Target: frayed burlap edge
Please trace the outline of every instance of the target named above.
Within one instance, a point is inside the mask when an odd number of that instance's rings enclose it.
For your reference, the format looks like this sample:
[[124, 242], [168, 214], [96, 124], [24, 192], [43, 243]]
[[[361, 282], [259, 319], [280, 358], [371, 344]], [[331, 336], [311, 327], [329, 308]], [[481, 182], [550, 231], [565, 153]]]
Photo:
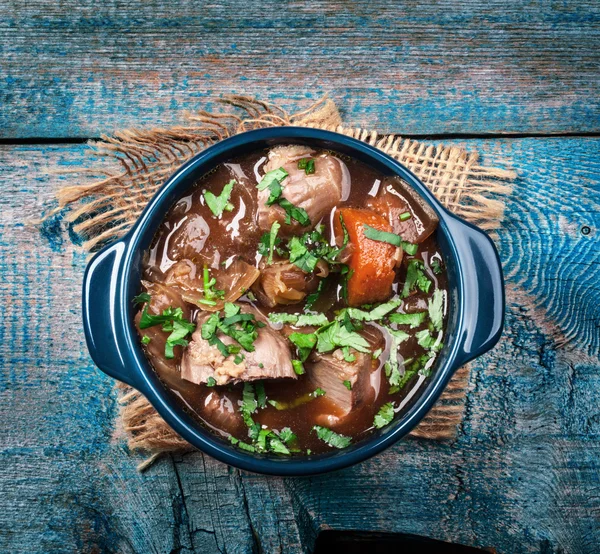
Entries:
[[[394, 135], [383, 135], [371, 130], [344, 127], [335, 104], [327, 96], [302, 112], [290, 114], [279, 106], [247, 97], [233, 96], [222, 99], [223, 113], [198, 112], [186, 114], [186, 125], [161, 128], [123, 130], [90, 144], [92, 155], [105, 157], [118, 164], [117, 168], [83, 170], [76, 173], [78, 182], [58, 191], [59, 212], [67, 208], [64, 218], [82, 239], [84, 249], [92, 251], [124, 235], [137, 219], [148, 202], [177, 167], [210, 145], [246, 130], [287, 125], [311, 127], [334, 131], [363, 141], [380, 149], [405, 165], [419, 177], [445, 206], [458, 215], [488, 231], [498, 228], [503, 218], [504, 204], [501, 198], [512, 190], [507, 182], [516, 177], [515, 171], [481, 166], [478, 154], [456, 146], [429, 145]], [[142, 394], [120, 383], [121, 424], [119, 428], [125, 433], [130, 449], [144, 451], [152, 456], [139, 467], [144, 469], [163, 453], [188, 451], [192, 448], [166, 424]], [[462, 417], [470, 370], [466, 365], [456, 373], [436, 405], [411, 435], [422, 438], [443, 440], [454, 438]]]

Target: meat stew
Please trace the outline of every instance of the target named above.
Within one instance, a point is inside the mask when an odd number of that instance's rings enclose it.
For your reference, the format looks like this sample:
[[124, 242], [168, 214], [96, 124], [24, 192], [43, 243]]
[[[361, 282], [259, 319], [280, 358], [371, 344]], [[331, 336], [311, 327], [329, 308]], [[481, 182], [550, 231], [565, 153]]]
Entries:
[[443, 341], [448, 305], [446, 270], [435, 237], [437, 214], [400, 178], [383, 175], [364, 163], [332, 151], [319, 151], [305, 146], [287, 145], [258, 151], [219, 165], [203, 177], [169, 210], [144, 258], [142, 293], [133, 300], [141, 306], [134, 320], [147, 358], [176, 401], [203, 426], [245, 451], [281, 456], [315, 454], [347, 447], [390, 423], [404, 410], [433, 372]]

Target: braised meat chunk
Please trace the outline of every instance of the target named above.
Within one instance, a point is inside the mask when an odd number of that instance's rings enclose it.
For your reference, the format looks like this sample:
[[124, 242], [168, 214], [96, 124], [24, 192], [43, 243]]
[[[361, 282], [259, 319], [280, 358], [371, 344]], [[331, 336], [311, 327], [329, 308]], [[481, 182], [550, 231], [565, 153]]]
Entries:
[[[273, 148], [268, 155], [268, 160], [264, 167], [265, 173], [282, 168], [288, 175], [281, 182], [283, 188], [282, 197], [295, 207], [304, 210], [308, 216], [309, 222], [305, 225], [292, 219], [290, 223], [286, 225], [286, 211], [278, 202], [268, 206], [268, 200], [271, 192], [268, 188], [258, 192], [258, 226], [265, 231], [269, 230], [275, 220], [282, 225], [281, 235], [292, 236], [312, 228], [324, 218], [342, 199], [343, 162], [329, 154], [318, 154], [309, 147], [293, 145]], [[299, 160], [311, 160], [314, 165], [314, 174], [298, 167]]]
[[[250, 346], [251, 350], [240, 348], [239, 343], [234, 337], [216, 332], [218, 340], [228, 348], [234, 347], [236, 355], [226, 354], [208, 339], [204, 326], [212, 315], [200, 312], [196, 321], [197, 327], [188, 346], [184, 352], [181, 364], [181, 375], [183, 379], [197, 384], [204, 383], [212, 383], [218, 385], [263, 379], [297, 378], [291, 363], [291, 353], [288, 344], [281, 335], [267, 326], [256, 329], [257, 336]], [[242, 306], [240, 313], [254, 316], [259, 323], [263, 320], [259, 312], [250, 306]]]

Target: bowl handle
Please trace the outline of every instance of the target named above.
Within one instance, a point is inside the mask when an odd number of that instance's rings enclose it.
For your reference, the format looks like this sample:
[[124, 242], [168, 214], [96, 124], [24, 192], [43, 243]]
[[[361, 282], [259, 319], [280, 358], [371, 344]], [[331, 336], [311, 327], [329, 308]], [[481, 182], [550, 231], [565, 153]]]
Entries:
[[120, 289], [120, 271], [122, 260], [127, 244], [125, 240], [120, 240], [100, 251], [88, 265], [85, 272], [83, 286], [83, 321], [86, 340], [89, 352], [96, 365], [106, 374], [129, 385], [136, 386], [133, 370], [126, 361], [129, 357], [127, 347], [122, 343], [126, 330], [125, 316], [119, 308], [118, 296]]
[[459, 341], [459, 348], [455, 360], [455, 369], [491, 349], [498, 341], [502, 333], [504, 322], [505, 301], [504, 282], [500, 260], [494, 244], [487, 234], [465, 221], [450, 216], [446, 221], [454, 239], [462, 270], [458, 277], [462, 280], [464, 325]]

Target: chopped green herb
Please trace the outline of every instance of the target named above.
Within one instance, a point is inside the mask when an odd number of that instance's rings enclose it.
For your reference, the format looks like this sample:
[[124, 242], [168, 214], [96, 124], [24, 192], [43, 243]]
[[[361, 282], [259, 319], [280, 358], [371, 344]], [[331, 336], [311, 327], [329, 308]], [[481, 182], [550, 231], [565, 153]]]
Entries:
[[243, 387], [242, 400], [242, 404], [240, 410], [243, 415], [250, 415], [256, 411], [258, 406], [258, 403], [255, 396], [254, 387], [251, 383], [245, 382]]
[[417, 253], [418, 249], [418, 245], [404, 241], [402, 241], [401, 245], [403, 250], [409, 255], [413, 256]]
[[315, 333], [318, 339], [317, 344], [317, 350], [321, 353], [328, 352], [334, 350], [338, 347], [351, 347], [360, 352], [366, 353], [370, 352], [370, 347], [368, 342], [359, 334], [353, 331], [349, 331], [338, 322], [340, 321], [336, 320], [318, 329]]
[[234, 357], [234, 363], [237, 365], [241, 364], [244, 361], [245, 357], [244, 355], [238, 354]]
[[145, 345], [149, 344], [151, 342], [151, 338], [149, 336], [145, 335], [144, 335], [141, 340], [141, 342]]
[[221, 216], [224, 210], [230, 211], [233, 209], [233, 205], [229, 201], [233, 187], [236, 183], [234, 179], [225, 185], [220, 195], [216, 197], [212, 192], [208, 191], [203, 194], [207, 205], [213, 214], [217, 217]]
[[411, 329], [415, 328], [422, 324], [427, 316], [427, 312], [417, 312], [415, 313], [394, 313], [389, 316], [389, 321], [401, 325], [409, 325]]
[[284, 443], [289, 444], [296, 440], [297, 440], [297, 436], [293, 433], [289, 427], [285, 427], [279, 431], [279, 437]]
[[440, 289], [436, 289], [433, 294], [433, 297], [428, 300], [428, 307], [429, 317], [433, 326], [435, 330], [440, 331], [442, 330], [443, 321], [444, 301], [444, 292]]
[[314, 425], [313, 428], [319, 438], [330, 446], [336, 448], [341, 449], [345, 448], [351, 444], [351, 438], [337, 433], [325, 427]]
[[274, 221], [271, 228], [269, 235], [269, 252], [267, 262], [269, 265], [273, 263], [273, 257], [274, 249], [276, 244], [277, 234], [281, 226], [279, 222]]
[[401, 221], [405, 221], [411, 218], [412, 216], [413, 215], [409, 212], [405, 212], [399, 215], [400, 222]]
[[216, 280], [214, 277], [210, 278], [210, 271], [207, 265], [205, 263], [203, 270], [203, 289], [204, 295], [206, 300], [214, 300], [214, 298], [223, 298], [226, 293], [222, 290], [215, 290], [214, 287], [216, 284]]
[[394, 411], [394, 407], [392, 403], [388, 402], [382, 406], [376, 415], [374, 419], [374, 426], [379, 429], [389, 424], [393, 420], [395, 412]]
[[350, 352], [350, 351], [349, 347], [343, 347], [342, 350], [344, 358], [345, 361], [351, 363], [355, 361], [356, 361], [356, 356]]
[[434, 338], [430, 333], [429, 329], [424, 329], [424, 330], [417, 332], [415, 336], [419, 345], [426, 349], [431, 349], [435, 351], [441, 350], [443, 346], [440, 340], [440, 336]]
[[311, 273], [315, 268], [319, 260], [319, 258], [311, 253], [309, 249], [303, 243], [299, 237], [294, 237], [288, 242], [289, 254], [289, 261], [307, 273]]
[[257, 190], [261, 191], [269, 188], [272, 181], [276, 181], [280, 184], [289, 174], [283, 168], [280, 168], [267, 172], [261, 180], [257, 185]]
[[378, 348], [373, 352], [372, 357], [374, 359], [378, 359], [379, 357], [383, 351], [383, 349], [382, 348]]
[[315, 160], [310, 158], [303, 158], [298, 161], [298, 169], [304, 169], [306, 175], [313, 174], [315, 173]]
[[408, 339], [409, 335], [403, 331], [399, 331], [388, 328], [386, 328], [391, 338], [390, 355], [388, 360], [384, 366], [386, 374], [390, 385], [393, 386], [398, 384], [401, 378], [400, 369], [398, 361], [398, 351], [400, 344]]
[[417, 287], [424, 292], [427, 293], [431, 285], [431, 282], [425, 274], [423, 270], [423, 261], [416, 259], [411, 259], [408, 264], [405, 282], [402, 293], [402, 298], [409, 296], [412, 291]]
[[174, 358], [174, 346], [180, 346], [187, 347], [188, 341], [183, 338], [195, 331], [196, 325], [189, 321], [183, 318], [183, 312], [181, 308], [174, 309], [171, 307], [164, 309], [162, 315], [154, 315], [148, 314], [148, 306], [146, 305], [143, 310], [141, 315], [139, 327], [143, 329], [162, 324], [162, 329], [170, 333], [166, 340], [165, 349], [165, 358], [170, 359]]
[[309, 294], [306, 298], [305, 305], [305, 311], [311, 310], [313, 305], [317, 301], [325, 286], [326, 279], [320, 279], [317, 289], [314, 293]]
[[352, 390], [352, 386], [351, 381], [347, 380], [344, 380], [343, 383], [345, 387], [349, 390]]
[[135, 304], [142, 304], [147, 303], [151, 301], [151, 297], [149, 293], [145, 292], [143, 292], [133, 298], [134, 305]]
[[284, 198], [280, 197], [277, 202], [286, 212], [286, 216], [285, 220], [286, 224], [291, 224], [291, 219], [298, 221], [302, 226], [306, 226], [310, 224], [310, 219], [307, 212], [303, 208], [295, 206], [288, 200]]
[[303, 364], [300, 360], [292, 359], [291, 361], [294, 372], [298, 375], [302, 375], [306, 372], [305, 371]]
[[315, 333], [302, 333], [296, 332], [291, 334], [288, 338], [298, 349], [299, 357], [302, 362], [306, 361], [312, 350], [317, 343], [317, 337]]
[[430, 265], [431, 268], [434, 273], [434, 274], [438, 275], [442, 272], [442, 268], [441, 261], [436, 258], [436, 259], [431, 260]]
[[324, 314], [304, 314], [300, 315], [281, 312], [282, 313], [273, 313], [269, 314], [269, 319], [273, 324], [288, 323], [298, 327], [309, 326], [321, 326], [330, 322]]
[[262, 408], [266, 407], [266, 395], [263, 381], [255, 381], [255, 388], [257, 400], [258, 408]]
[[209, 377], [208, 377], [206, 385], [208, 387], [214, 387], [216, 384], [216, 380], [211, 376]]
[[251, 445], [241, 441], [230, 435], [229, 438], [230, 442], [241, 449], [250, 452], [255, 452], [255, 447]]
[[364, 236], [367, 238], [375, 241], [387, 243], [392, 245], [398, 247], [402, 246], [402, 241], [401, 237], [393, 233], [378, 230], [364, 223], [363, 228]]
[[262, 369], [264, 368], [264, 364], [263, 363], [259, 363], [258, 366], [258, 367]]
[[391, 300], [378, 306], [370, 311], [366, 311], [355, 308], [347, 308], [346, 311], [350, 318], [360, 321], [376, 321], [381, 319], [387, 315], [390, 312], [398, 308], [402, 303], [402, 299], [397, 299], [395, 300]]
[[290, 453], [289, 449], [285, 445], [282, 441], [273, 434], [269, 436], [268, 448], [271, 452], [281, 454], [289, 455]]
[[315, 398], [326, 395], [326, 391], [320, 388], [317, 388], [312, 394]]

